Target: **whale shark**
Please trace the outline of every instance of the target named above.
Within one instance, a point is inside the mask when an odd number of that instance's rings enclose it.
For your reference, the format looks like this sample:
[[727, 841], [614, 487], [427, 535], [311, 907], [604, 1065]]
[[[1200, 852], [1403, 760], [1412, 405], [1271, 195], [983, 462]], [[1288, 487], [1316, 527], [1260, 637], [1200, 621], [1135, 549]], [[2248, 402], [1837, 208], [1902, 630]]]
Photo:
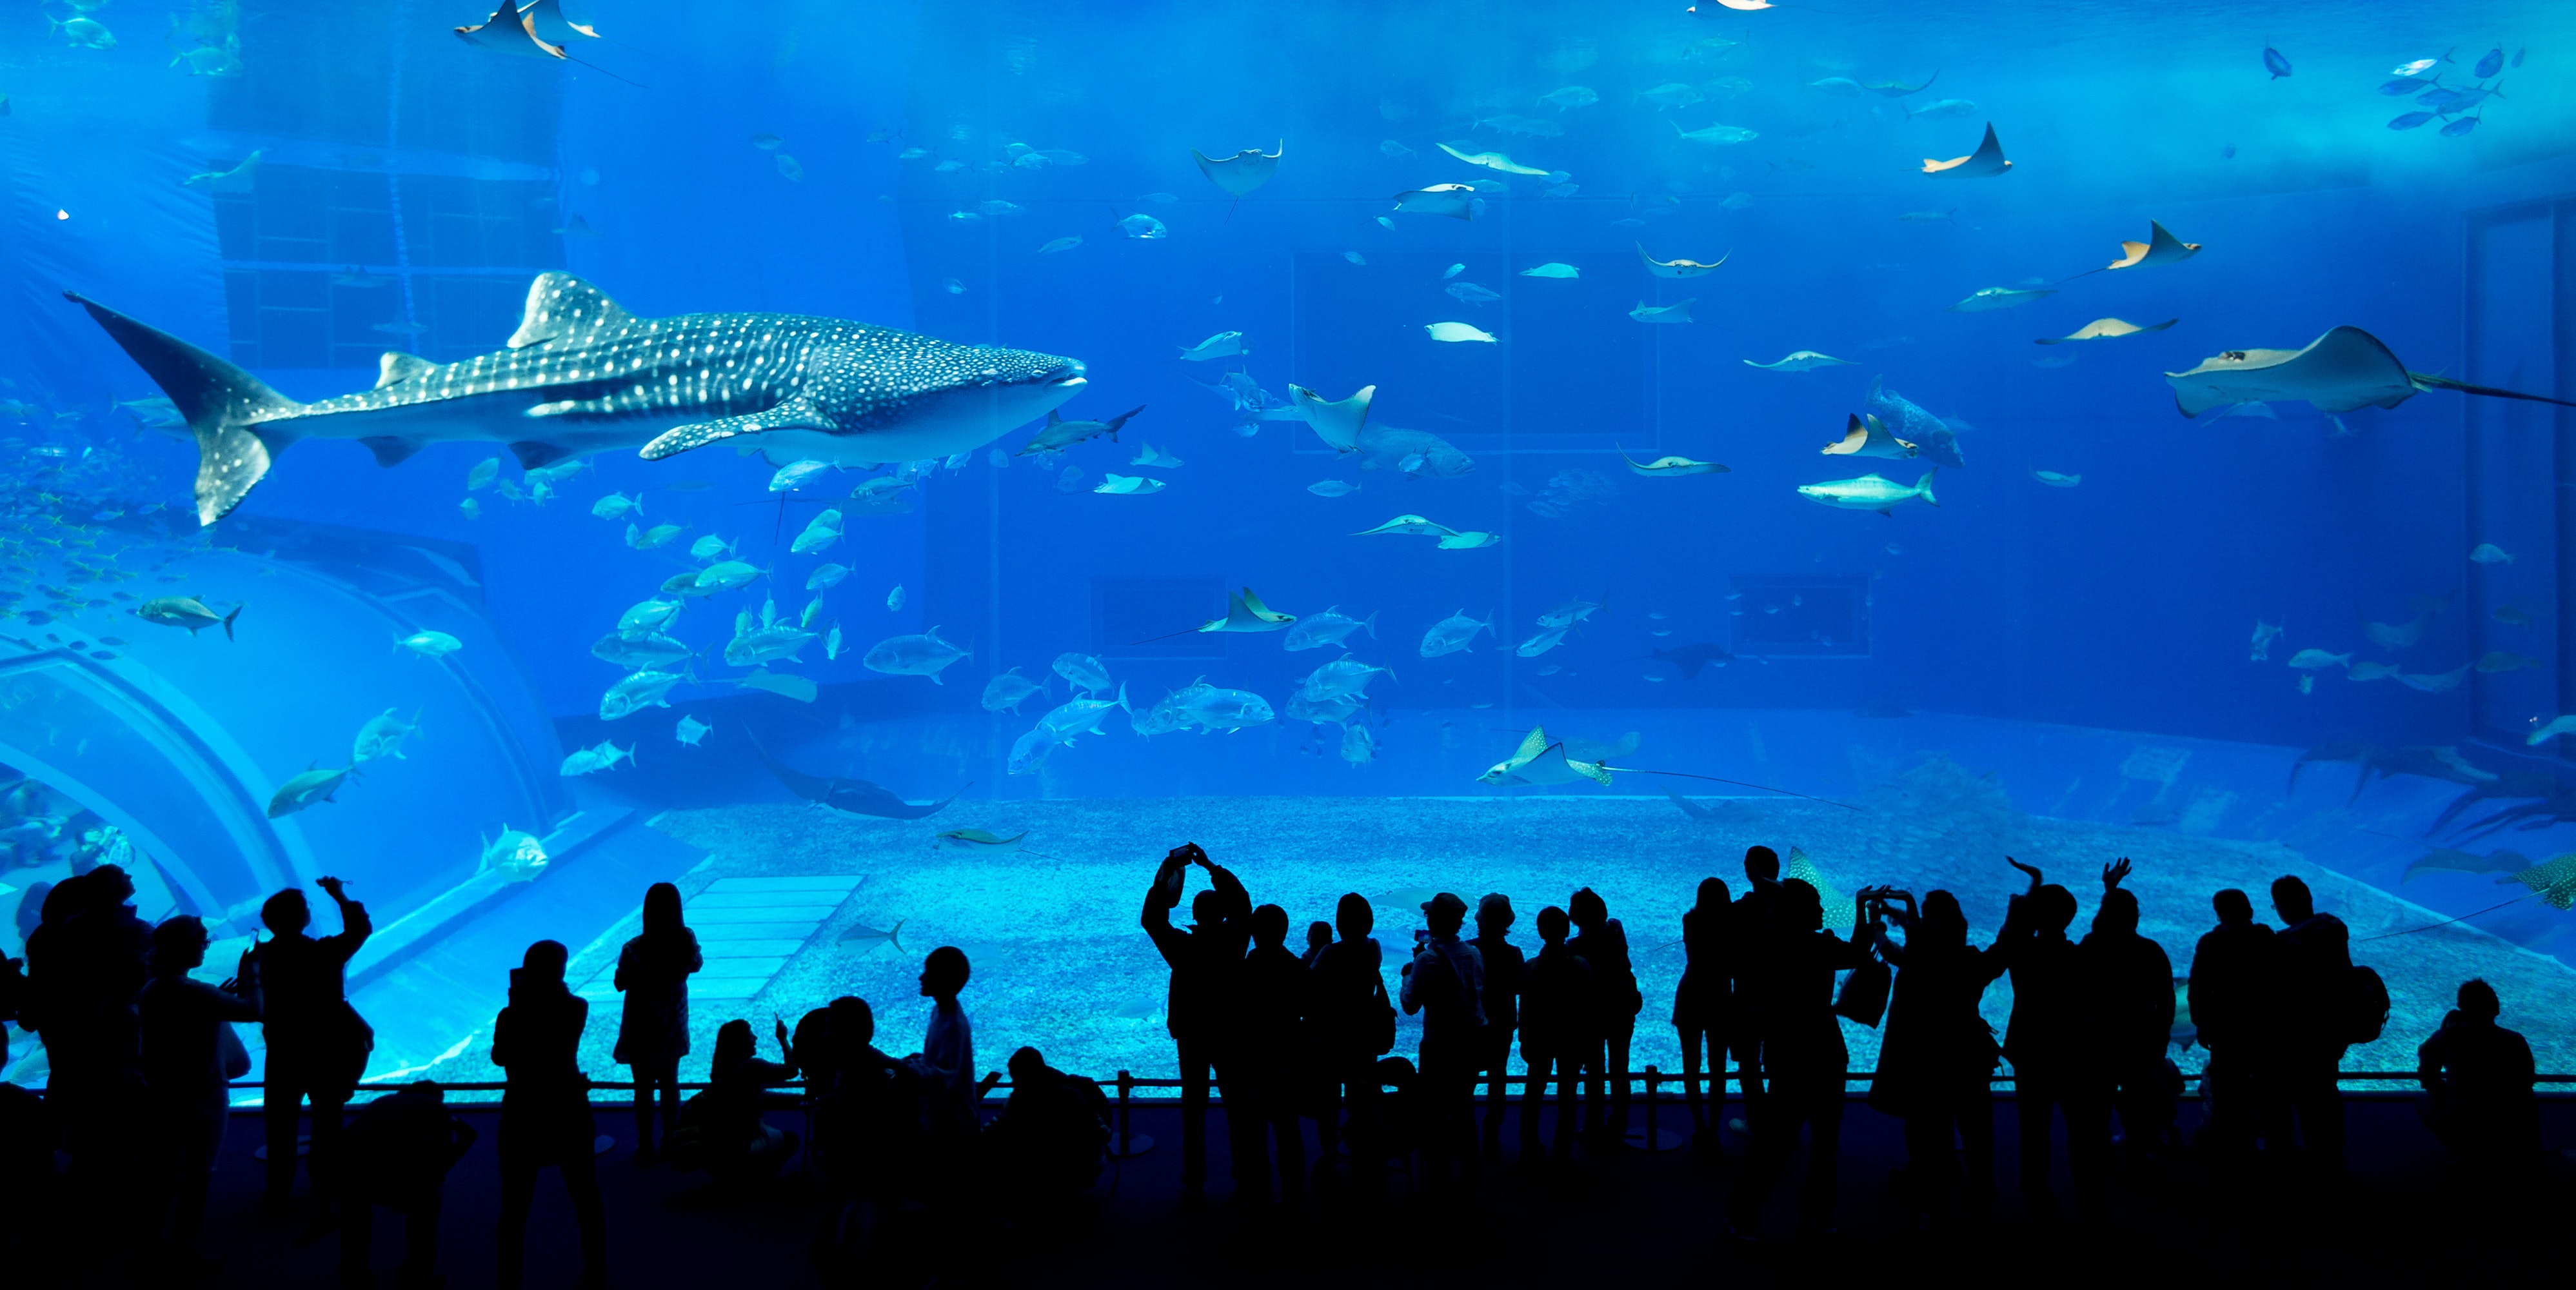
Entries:
[[193, 493], [200, 522], [209, 525], [238, 506], [288, 446], [303, 438], [356, 438], [390, 467], [435, 441], [502, 441], [527, 469], [604, 449], [636, 447], [650, 461], [740, 436], [777, 466], [808, 458], [842, 466], [871, 466], [967, 452], [1057, 408], [1085, 386], [1083, 362], [1049, 354], [963, 344], [852, 321], [781, 314], [703, 313], [648, 320], [629, 314], [598, 288], [565, 272], [546, 272], [531, 281], [522, 320], [502, 351], [438, 365], [410, 353], [386, 352], [375, 388], [304, 404], [287, 398], [223, 358], [73, 292], [69, 292], [170, 398], [196, 437], [201, 457]]

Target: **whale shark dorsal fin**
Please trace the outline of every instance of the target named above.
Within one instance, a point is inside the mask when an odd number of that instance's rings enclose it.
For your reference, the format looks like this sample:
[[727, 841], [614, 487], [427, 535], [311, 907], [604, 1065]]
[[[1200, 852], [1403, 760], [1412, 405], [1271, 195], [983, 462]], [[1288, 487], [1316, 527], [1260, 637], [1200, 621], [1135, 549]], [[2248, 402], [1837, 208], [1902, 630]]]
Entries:
[[632, 316], [594, 285], [565, 272], [549, 271], [532, 280], [520, 324], [507, 343], [509, 348], [518, 349], [633, 322]]
[[422, 373], [432, 369], [437, 365], [415, 355], [403, 352], [387, 351], [380, 357], [380, 377], [374, 388], [381, 390], [417, 377]]

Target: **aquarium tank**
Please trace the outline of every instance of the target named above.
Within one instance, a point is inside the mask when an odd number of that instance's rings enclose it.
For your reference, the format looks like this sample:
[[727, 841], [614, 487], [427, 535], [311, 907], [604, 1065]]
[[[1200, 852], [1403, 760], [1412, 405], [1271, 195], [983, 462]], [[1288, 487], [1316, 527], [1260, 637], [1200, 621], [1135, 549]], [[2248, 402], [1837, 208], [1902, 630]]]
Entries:
[[[705, 951], [686, 1078], [703, 1078], [714, 1028], [867, 997], [901, 1052], [921, 1019], [920, 956], [962, 947], [986, 1049], [1036, 1045], [1062, 1070], [1169, 1076], [1165, 973], [1136, 916], [1165, 851], [1195, 841], [1306, 932], [1356, 892], [1399, 948], [1435, 892], [1510, 895], [1526, 946], [1538, 911], [1590, 886], [1626, 926], [1647, 999], [1632, 1061], [1673, 1070], [1682, 909], [1766, 844], [1845, 927], [1863, 887], [1956, 892], [1982, 944], [2033, 865], [2094, 910], [2115, 861], [2182, 981], [2217, 892], [2302, 877], [2388, 987], [2390, 1018], [2348, 1072], [2407, 1070], [2465, 978], [2485, 977], [2551, 1072], [2576, 1062], [2576, 9], [2561, 5], [1896, 5], [1879, 0], [1244, 4], [541, 1], [43, 0], [0, 22], [0, 811], [0, 943], [20, 954], [56, 883], [118, 863], [143, 917], [201, 916], [218, 940], [203, 976], [229, 976], [268, 892], [339, 876], [374, 922], [348, 987], [376, 1034], [367, 1077], [482, 1081], [507, 970], [534, 939], [563, 941], [593, 1011], [585, 1067], [615, 1080], [612, 965], [652, 882], [676, 882]], [[12, 1027], [7, 1077], [42, 1084], [43, 1044]], [[2186, 1074], [2204, 1061], [2185, 1007], [2169, 1053]], [[1846, 1022], [1858, 1072], [1877, 1032]]]

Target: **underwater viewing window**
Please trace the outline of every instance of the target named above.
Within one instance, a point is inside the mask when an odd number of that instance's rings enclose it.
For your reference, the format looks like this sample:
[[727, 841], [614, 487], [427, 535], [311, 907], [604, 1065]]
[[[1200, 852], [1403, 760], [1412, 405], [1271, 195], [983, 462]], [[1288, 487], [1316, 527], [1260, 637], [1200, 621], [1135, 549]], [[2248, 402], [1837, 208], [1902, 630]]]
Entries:
[[1870, 580], [1865, 577], [1770, 577], [1740, 576], [1733, 579], [1735, 618], [1735, 652], [1742, 655], [1867, 657], [1870, 653]]

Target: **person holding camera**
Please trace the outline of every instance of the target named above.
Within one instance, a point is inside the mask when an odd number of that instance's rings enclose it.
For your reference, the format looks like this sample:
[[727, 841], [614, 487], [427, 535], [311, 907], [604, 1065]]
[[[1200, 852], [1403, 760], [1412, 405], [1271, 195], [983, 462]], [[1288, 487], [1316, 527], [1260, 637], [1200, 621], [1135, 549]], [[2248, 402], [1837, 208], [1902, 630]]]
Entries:
[[[1171, 969], [1167, 998], [1167, 1028], [1176, 1043], [1182, 1080], [1182, 1173], [1185, 1199], [1194, 1204], [1203, 1198], [1206, 1178], [1205, 1127], [1212, 1082], [1229, 1093], [1235, 1090], [1234, 1053], [1239, 1027], [1237, 991], [1250, 938], [1251, 901], [1240, 881], [1193, 842], [1172, 849], [1161, 863], [1145, 899], [1140, 924]], [[1251, 1180], [1246, 1163], [1259, 1149], [1246, 1149], [1247, 1130], [1257, 1128], [1257, 1116], [1228, 1114], [1238, 1193], [1247, 1197], [1268, 1192]], [[1194, 864], [1207, 871], [1211, 885], [1192, 900], [1193, 927], [1185, 930], [1171, 926], [1170, 914], [1179, 904], [1189, 868]]]
[[1814, 886], [1794, 878], [1779, 885], [1768, 936], [1746, 952], [1764, 961], [1755, 978], [1763, 987], [1751, 1003], [1772, 1088], [1752, 1119], [1753, 1144], [1746, 1175], [1728, 1198], [1727, 1231], [1738, 1240], [1751, 1240], [1760, 1208], [1778, 1182], [1801, 1125], [1808, 1130], [1809, 1158], [1800, 1200], [1801, 1230], [1811, 1236], [1832, 1232], [1839, 1138], [1849, 1055], [1834, 1009], [1835, 974], [1867, 963], [1878, 933], [1873, 917], [1884, 889], [1865, 888], [1854, 895], [1854, 926], [1848, 940], [1824, 929], [1821, 899]]
[[306, 1238], [316, 1237], [336, 1221], [332, 1173], [344, 1111], [373, 1046], [373, 1031], [345, 999], [345, 967], [372, 934], [372, 923], [363, 904], [348, 898], [341, 879], [325, 875], [315, 882], [335, 903], [343, 930], [318, 938], [307, 934], [312, 912], [301, 889], [282, 889], [263, 902], [260, 918], [274, 936], [251, 951], [244, 974], [255, 974], [264, 996], [263, 1032], [266, 1048], [263, 1105], [268, 1153], [264, 1208], [277, 1215], [289, 1210], [296, 1166], [298, 1121], [307, 1098], [311, 1102], [309, 1169], [314, 1204]]
[[1978, 1008], [1984, 992], [2006, 969], [2002, 954], [1968, 944], [1968, 923], [1955, 896], [1938, 888], [1925, 894], [1919, 913], [1910, 892], [1885, 891], [1880, 907], [1903, 936], [1878, 940], [1878, 956], [1896, 970], [1875, 1077], [1867, 1099], [1872, 1108], [1901, 1119], [1908, 1158], [1900, 1190], [1917, 1211], [1943, 1226], [1963, 1217], [1979, 1222], [1991, 1212], [1994, 1190], [1992, 1079], [2000, 1051]]

